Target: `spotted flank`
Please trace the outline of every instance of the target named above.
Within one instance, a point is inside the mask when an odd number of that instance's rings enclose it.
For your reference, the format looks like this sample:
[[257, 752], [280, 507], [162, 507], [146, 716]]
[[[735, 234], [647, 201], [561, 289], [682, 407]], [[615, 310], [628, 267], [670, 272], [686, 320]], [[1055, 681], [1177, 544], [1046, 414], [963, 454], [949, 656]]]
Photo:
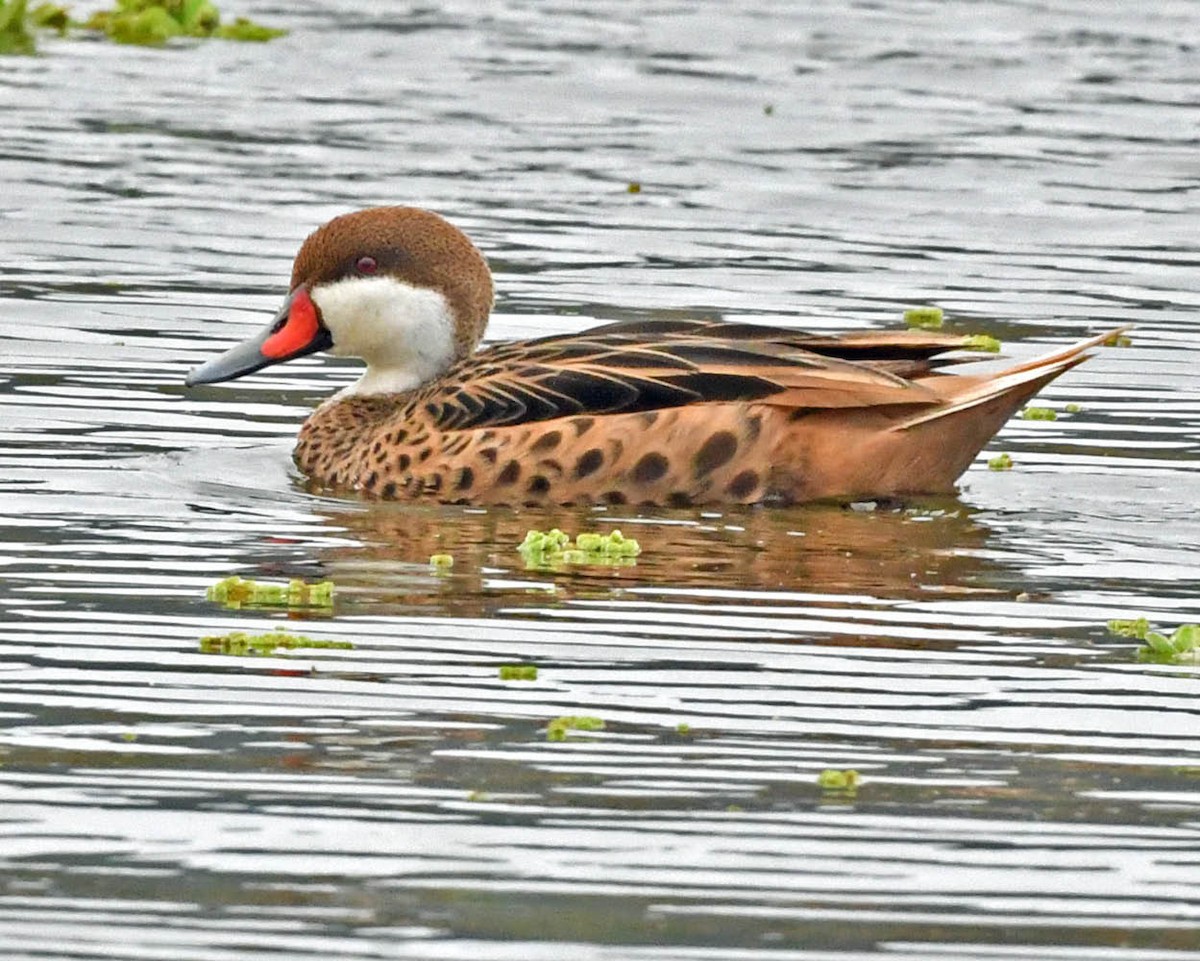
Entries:
[[368, 366], [361, 380], [321, 405], [302, 426], [295, 454], [296, 463], [319, 486], [375, 499], [487, 504], [703, 505], [885, 496], [948, 491], [1001, 425], [1046, 383], [1082, 361], [1113, 331], [996, 374], [947, 374], [973, 346], [971, 338], [923, 330], [813, 335], [785, 328], [714, 321], [629, 322], [475, 351], [490, 312], [493, 286], [486, 262], [465, 236], [437, 215], [411, 208], [379, 208], [339, 217], [309, 237], [297, 258], [290, 294], [268, 331], [193, 371], [189, 384], [214, 383], [318, 350], [361, 357]]

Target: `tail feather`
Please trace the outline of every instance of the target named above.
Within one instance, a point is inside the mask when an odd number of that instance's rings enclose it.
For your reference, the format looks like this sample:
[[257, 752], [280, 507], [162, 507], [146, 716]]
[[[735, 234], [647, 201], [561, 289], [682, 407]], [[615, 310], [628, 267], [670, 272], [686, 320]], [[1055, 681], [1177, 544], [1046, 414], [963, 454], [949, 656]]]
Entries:
[[[1124, 333], [1130, 327], [1120, 327], [1092, 337], [1072, 345], [1010, 368], [996, 375], [985, 377], [959, 377], [939, 379], [938, 383], [946, 388], [945, 402], [930, 409], [925, 409], [892, 425], [890, 431], [909, 430], [920, 425], [941, 419], [990, 402], [1005, 395], [1012, 395], [1013, 409], [1051, 380], [1088, 359], [1091, 355], [1089, 350]], [[934, 382], [926, 380], [924, 384], [928, 386]]]

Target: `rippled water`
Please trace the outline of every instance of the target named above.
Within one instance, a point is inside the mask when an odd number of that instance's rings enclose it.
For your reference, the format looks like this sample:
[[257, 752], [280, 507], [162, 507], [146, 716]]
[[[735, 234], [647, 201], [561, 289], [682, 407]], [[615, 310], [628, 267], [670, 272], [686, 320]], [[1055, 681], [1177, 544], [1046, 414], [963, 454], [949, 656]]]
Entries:
[[[146, 51], [81, 40], [47, 40], [38, 59], [1, 58], [0, 272], [0, 953], [4, 958], [719, 959], [1200, 959], [1200, 686], [1195, 669], [1141, 664], [1104, 621], [1144, 613], [1163, 626], [1200, 620], [1195, 307], [1200, 10], [1192, 3], [660, 3], [449, 2], [387, 9], [333, 1], [228, 7], [293, 31], [265, 47], [212, 43]], [[231, 385], [184, 391], [183, 372], [271, 316], [300, 238], [334, 212], [389, 201], [437, 208], [467, 229], [490, 256], [500, 286], [493, 339], [581, 329], [600, 320], [688, 315], [767, 320], [809, 329], [882, 328], [913, 303], [940, 303], [958, 328], [1001, 335], [1017, 357], [1116, 323], [1138, 324], [1133, 349], [1106, 351], [1044, 393], [1048, 406], [1084, 408], [1055, 422], [1012, 422], [991, 447], [1013, 454], [1013, 472], [969, 471], [960, 496], [887, 509], [594, 512], [371, 506], [310, 495], [288, 462], [289, 442], [305, 410], [354, 373], [331, 359], [301, 361]], [[513, 547], [529, 526], [633, 531], [647, 548], [633, 568], [527, 571]], [[264, 579], [333, 577], [340, 591], [331, 617], [226, 610], [203, 599], [205, 586], [233, 572]], [[202, 653], [201, 636], [284, 625], [354, 646], [250, 659]], [[563, 714], [603, 717], [606, 729], [548, 742], [545, 725]], [[862, 774], [856, 792], [823, 791], [818, 774], [851, 767]], [[537, 682], [500, 681], [505, 663], [537, 663]], [[430, 573], [432, 552], [455, 555], [451, 574]]]

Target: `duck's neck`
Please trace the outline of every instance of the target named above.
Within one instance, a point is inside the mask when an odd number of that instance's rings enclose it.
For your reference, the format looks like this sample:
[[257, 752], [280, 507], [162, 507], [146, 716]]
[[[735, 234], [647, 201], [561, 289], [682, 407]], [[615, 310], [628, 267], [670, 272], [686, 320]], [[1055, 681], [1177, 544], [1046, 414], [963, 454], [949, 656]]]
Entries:
[[412, 390], [426, 381], [416, 372], [407, 368], [388, 368], [368, 367], [367, 371], [356, 381], [336, 393], [331, 400], [338, 400], [351, 397], [403, 393]]

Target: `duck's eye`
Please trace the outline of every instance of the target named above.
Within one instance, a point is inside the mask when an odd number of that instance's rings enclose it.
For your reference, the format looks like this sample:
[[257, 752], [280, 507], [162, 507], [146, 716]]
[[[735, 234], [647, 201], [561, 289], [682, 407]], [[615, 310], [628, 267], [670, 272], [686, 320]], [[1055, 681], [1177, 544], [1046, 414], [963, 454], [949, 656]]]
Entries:
[[358, 273], [366, 275], [371, 275], [376, 273], [377, 269], [377, 262], [374, 257], [366, 256], [362, 256], [356, 262], [355, 266]]

